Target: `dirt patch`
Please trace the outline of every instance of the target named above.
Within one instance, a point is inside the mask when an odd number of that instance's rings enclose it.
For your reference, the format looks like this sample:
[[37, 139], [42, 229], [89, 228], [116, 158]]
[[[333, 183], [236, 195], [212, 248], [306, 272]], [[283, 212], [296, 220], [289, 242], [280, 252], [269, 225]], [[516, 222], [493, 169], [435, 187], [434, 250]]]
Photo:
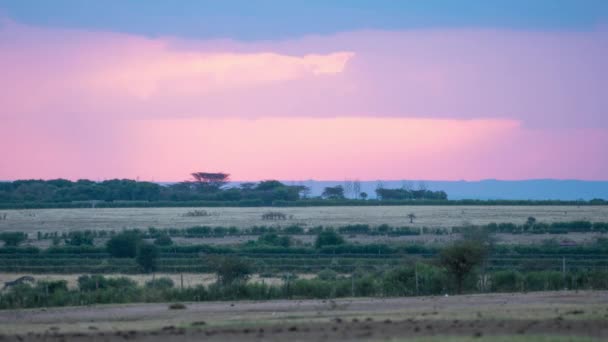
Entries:
[[27, 341], [56, 340], [84, 341], [130, 339], [145, 341], [175, 340], [180, 341], [208, 340], [239, 341], [260, 339], [281, 341], [288, 340], [381, 340], [406, 336], [476, 336], [546, 334], [570, 336], [587, 336], [603, 339], [608, 337], [608, 292], [587, 292], [555, 292], [520, 294], [498, 294], [440, 297], [346, 299], [340, 300], [297, 300], [190, 303], [182, 310], [169, 310], [165, 303], [0, 311], [0, 332], [7, 341], [17, 340], [16, 335]]

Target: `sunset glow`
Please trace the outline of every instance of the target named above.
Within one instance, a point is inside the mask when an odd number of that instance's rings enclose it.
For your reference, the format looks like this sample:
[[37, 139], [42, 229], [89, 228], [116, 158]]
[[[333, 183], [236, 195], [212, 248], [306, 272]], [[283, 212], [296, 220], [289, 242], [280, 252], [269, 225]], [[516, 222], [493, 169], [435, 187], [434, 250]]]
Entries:
[[608, 114], [608, 98], [604, 92], [608, 87], [608, 31], [600, 25], [578, 30], [513, 29], [486, 27], [426, 27], [393, 29], [360, 27], [323, 34], [308, 34], [270, 39], [241, 40], [223, 36], [201, 38], [168, 34], [152, 36], [108, 28], [64, 27], [23, 22], [6, 12], [0, 21], [0, 140], [3, 156], [0, 160], [0, 179], [35, 178], [136, 178], [161, 181], [179, 181], [196, 169], [224, 170], [240, 180], [279, 179], [421, 179], [454, 180], [545, 178], [605, 179], [608, 168]]

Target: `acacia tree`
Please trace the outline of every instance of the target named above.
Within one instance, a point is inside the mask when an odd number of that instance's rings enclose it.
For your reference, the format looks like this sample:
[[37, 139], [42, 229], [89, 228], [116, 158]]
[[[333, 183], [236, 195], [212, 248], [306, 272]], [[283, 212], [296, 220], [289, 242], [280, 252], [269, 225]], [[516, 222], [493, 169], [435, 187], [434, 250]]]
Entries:
[[416, 215], [412, 213], [411, 213], [406, 216], [410, 219], [410, 223], [414, 223], [413, 222], [416, 217]]
[[246, 260], [241, 258], [230, 256], [226, 257], [217, 257], [212, 263], [218, 278], [218, 283], [224, 286], [230, 285], [239, 282], [246, 282], [252, 272], [251, 264]]
[[229, 182], [229, 174], [220, 172], [215, 173], [205, 172], [195, 172], [191, 174], [199, 188], [204, 191], [218, 191]]
[[344, 199], [344, 188], [340, 185], [332, 187], [326, 187], [321, 196], [327, 199]]
[[475, 241], [460, 241], [440, 251], [439, 262], [454, 279], [456, 283], [457, 294], [462, 293], [463, 285], [464, 281], [478, 265], [482, 264], [486, 253], [486, 251], [483, 245]]
[[136, 257], [135, 259], [137, 263], [145, 273], [155, 272], [157, 268], [157, 261], [159, 254], [157, 246], [147, 243], [141, 243], [138, 247]]

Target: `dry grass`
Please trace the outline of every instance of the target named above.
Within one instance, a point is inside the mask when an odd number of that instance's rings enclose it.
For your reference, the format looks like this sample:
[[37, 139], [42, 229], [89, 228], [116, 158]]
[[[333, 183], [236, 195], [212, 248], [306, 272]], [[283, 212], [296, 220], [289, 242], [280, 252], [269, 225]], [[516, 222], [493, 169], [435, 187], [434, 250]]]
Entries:
[[[215, 274], [205, 273], [183, 273], [183, 283], [184, 287], [194, 287], [200, 285], [208, 285], [215, 282], [216, 278]], [[42, 281], [67, 280], [69, 288], [77, 288], [77, 278], [83, 274], [34, 274], [34, 278], [38, 281]], [[154, 277], [150, 274], [104, 274], [104, 277], [118, 277], [122, 276], [127, 277], [133, 280], [139, 285], [143, 285]], [[263, 278], [256, 274], [251, 277], [249, 281], [253, 283], [264, 283], [272, 285], [277, 285], [282, 284], [283, 280], [279, 277], [265, 277]], [[0, 290], [5, 282], [14, 280], [23, 276], [33, 274], [18, 273], [0, 273]], [[165, 277], [172, 279], [176, 288], [181, 287], [181, 276], [177, 273], [158, 273], [154, 275], [156, 278]], [[314, 277], [314, 274], [299, 274], [298, 277], [309, 279]]]
[[[94, 229], [111, 229], [136, 228], [145, 229], [149, 227], [166, 228], [184, 228], [198, 225], [248, 227], [256, 225], [270, 225], [284, 226], [296, 224], [311, 227], [320, 225], [327, 226], [338, 226], [350, 224], [368, 224], [372, 225], [387, 224], [397, 226], [406, 226], [451, 227], [466, 224], [486, 224], [492, 222], [503, 222], [524, 223], [529, 216], [534, 216], [538, 221], [546, 222], [582, 220], [599, 221], [608, 221], [608, 206], [425, 206], [381, 206], [376, 207], [327, 207], [281, 208], [281, 212], [291, 219], [270, 222], [262, 219], [262, 214], [269, 211], [269, 208], [201, 208], [214, 215], [203, 217], [194, 217], [184, 216], [194, 208], [175, 208], [65, 209], [9, 210], [0, 211], [0, 215], [7, 214], [7, 219], [0, 221], [0, 231], [8, 231], [12, 230], [33, 233], [40, 231], [60, 231]], [[411, 225], [407, 216], [412, 213], [417, 217]]]

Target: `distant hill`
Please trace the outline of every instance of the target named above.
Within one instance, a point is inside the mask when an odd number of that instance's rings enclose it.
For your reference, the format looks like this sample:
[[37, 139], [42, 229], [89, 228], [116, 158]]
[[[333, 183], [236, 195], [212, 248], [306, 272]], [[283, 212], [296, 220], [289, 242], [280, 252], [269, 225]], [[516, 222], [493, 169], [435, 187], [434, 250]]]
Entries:
[[[496, 180], [468, 181], [422, 181], [429, 190], [443, 190], [448, 194], [448, 198], [453, 200], [464, 199], [479, 199], [483, 200], [492, 199], [515, 200], [589, 200], [597, 198], [608, 199], [608, 181], [557, 180], [549, 179], [541, 179], [537, 180], [506, 181]], [[309, 180], [307, 181], [284, 181], [288, 184], [302, 184], [311, 188], [312, 196], [319, 196], [325, 187], [344, 184], [344, 181], [319, 181]], [[379, 181], [361, 181], [361, 191], [366, 192], [370, 198], [375, 198], [375, 190]], [[385, 188], [400, 188], [404, 183], [412, 185], [415, 189], [419, 187], [420, 181], [381, 181]]]

